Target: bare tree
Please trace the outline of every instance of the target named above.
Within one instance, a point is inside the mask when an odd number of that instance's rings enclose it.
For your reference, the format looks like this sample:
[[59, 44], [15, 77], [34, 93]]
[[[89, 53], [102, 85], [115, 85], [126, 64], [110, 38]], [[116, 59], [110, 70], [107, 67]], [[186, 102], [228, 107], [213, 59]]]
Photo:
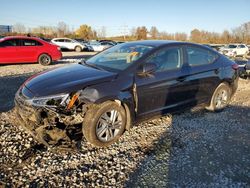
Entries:
[[159, 37], [160, 39], [169, 40], [174, 40], [174, 34], [172, 34], [168, 33], [164, 31], [159, 33]]
[[56, 34], [56, 28], [49, 26], [38, 26], [40, 27], [36, 27], [32, 29], [32, 33], [39, 34], [41, 34], [45, 36], [52, 36]]
[[13, 25], [13, 32], [24, 34], [22, 33], [26, 33], [26, 27], [21, 23], [15, 23], [17, 24]]
[[158, 29], [154, 26], [152, 26], [149, 33], [150, 34], [152, 39], [157, 39], [159, 37], [159, 33]]
[[69, 29], [68, 25], [64, 22], [59, 22], [57, 26], [57, 36], [60, 37], [64, 37], [67, 33], [68, 35]]
[[186, 35], [188, 34], [184, 33], [176, 32], [174, 35], [174, 39], [178, 41], [187, 41], [188, 36]]
[[248, 22], [241, 25], [242, 26], [236, 27], [236, 28], [232, 30], [232, 32], [235, 38], [235, 40], [234, 38], [235, 42], [241, 42], [246, 43], [250, 42], [250, 22]]
[[106, 28], [107, 27], [103, 26], [101, 28], [97, 33], [98, 38], [105, 38], [106, 36]]

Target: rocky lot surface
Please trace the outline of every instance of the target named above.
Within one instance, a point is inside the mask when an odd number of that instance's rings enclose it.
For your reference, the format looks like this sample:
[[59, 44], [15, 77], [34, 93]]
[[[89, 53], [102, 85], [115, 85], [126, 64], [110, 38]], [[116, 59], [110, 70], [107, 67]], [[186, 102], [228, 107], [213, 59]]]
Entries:
[[[250, 187], [250, 80], [240, 80], [238, 90], [229, 107], [219, 113], [213, 113], [197, 108], [177, 114], [169, 115], [136, 125], [131, 130], [126, 132], [118, 142], [107, 148], [94, 148], [84, 140], [78, 142], [76, 148], [52, 148], [48, 149], [39, 144], [20, 127], [11, 123], [14, 118], [11, 108], [12, 102], [0, 115], [0, 187]], [[1, 71], [0, 85], [1, 89], [0, 104], [6, 103], [6, 97], [10, 100], [14, 95], [15, 89], [32, 73], [42, 71], [40, 65], [30, 65], [38, 68], [30, 68], [30, 71], [26, 72], [28, 68], [18, 64], [16, 71], [10, 68], [14, 75], [10, 77]], [[21, 71], [22, 67], [25, 71]]]

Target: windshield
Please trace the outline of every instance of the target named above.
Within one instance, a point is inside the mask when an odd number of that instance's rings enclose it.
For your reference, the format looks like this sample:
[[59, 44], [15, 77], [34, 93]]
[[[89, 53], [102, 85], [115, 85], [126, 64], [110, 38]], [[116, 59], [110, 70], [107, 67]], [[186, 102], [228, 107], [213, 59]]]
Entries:
[[108, 49], [101, 53], [91, 58], [86, 62], [89, 64], [94, 64], [94, 65], [109, 71], [116, 72], [118, 72], [124, 70], [132, 64], [143, 55], [154, 47], [150, 46], [143, 45], [137, 44], [125, 43], [123, 44], [117, 45], [113, 47]]

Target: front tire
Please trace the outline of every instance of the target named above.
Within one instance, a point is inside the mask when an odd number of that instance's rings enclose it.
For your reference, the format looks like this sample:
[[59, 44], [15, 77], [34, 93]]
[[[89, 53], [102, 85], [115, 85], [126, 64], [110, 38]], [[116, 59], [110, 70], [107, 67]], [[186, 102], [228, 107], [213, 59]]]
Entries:
[[116, 102], [109, 101], [103, 103], [99, 105], [96, 105], [90, 108], [86, 113], [83, 123], [83, 133], [87, 141], [96, 146], [103, 147], [108, 146], [117, 141], [119, 138], [124, 132], [126, 123], [126, 118], [125, 111], [123, 107], [118, 105]]
[[230, 101], [231, 97], [232, 94], [231, 89], [228, 84], [224, 83], [221, 83], [215, 90], [211, 99], [210, 104], [208, 107], [206, 107], [207, 110], [215, 112], [221, 111], [225, 108], [226, 108]]
[[44, 66], [46, 66], [50, 65], [52, 61], [51, 57], [47, 54], [41, 54], [38, 58], [38, 63]]

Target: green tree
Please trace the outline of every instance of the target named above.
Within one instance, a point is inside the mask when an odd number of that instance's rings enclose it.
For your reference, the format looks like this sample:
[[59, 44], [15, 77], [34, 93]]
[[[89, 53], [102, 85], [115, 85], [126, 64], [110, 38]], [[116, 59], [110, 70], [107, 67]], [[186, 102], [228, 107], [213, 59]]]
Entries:
[[82, 24], [79, 28], [79, 29], [76, 30], [76, 35], [83, 39], [90, 40], [88, 39], [92, 39], [96, 36], [93, 35], [96, 35], [96, 32], [93, 32], [91, 26], [89, 26], [85, 24], [83, 26]]

